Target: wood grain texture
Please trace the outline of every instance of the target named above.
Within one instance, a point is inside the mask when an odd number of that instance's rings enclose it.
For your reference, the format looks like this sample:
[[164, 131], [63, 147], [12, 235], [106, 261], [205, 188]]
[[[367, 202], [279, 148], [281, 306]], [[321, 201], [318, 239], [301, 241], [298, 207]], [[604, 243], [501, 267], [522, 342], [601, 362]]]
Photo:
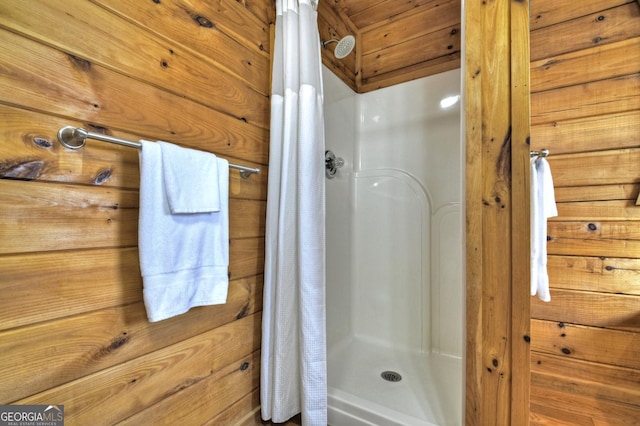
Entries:
[[[609, 78], [635, 74], [638, 70], [638, 64], [628, 59], [640, 53], [640, 37], [624, 40], [614, 43], [596, 46], [591, 48], [543, 59], [531, 63], [531, 70], [532, 80], [537, 83], [531, 87], [532, 92], [537, 92]], [[594, 62], [603, 66], [593, 66]]]
[[[250, 86], [266, 95], [269, 59], [267, 55], [263, 55], [218, 31], [207, 31], [210, 43], [206, 52], [211, 54], [207, 65], [200, 67], [193, 65], [202, 62], [202, 56], [196, 56], [193, 51], [203, 47], [186, 38], [191, 31], [182, 30], [185, 36], [176, 36], [171, 26], [159, 28], [163, 37], [158, 37], [141, 30], [135, 25], [91, 2], [73, 2], [73, 11], [66, 12], [65, 7], [70, 6], [64, 0], [38, 1], [0, 6], [0, 26], [42, 41], [64, 51], [74, 50], [77, 56], [109, 68], [117, 69], [126, 74], [135, 74], [149, 82], [161, 83], [164, 87], [172, 88], [174, 93], [188, 93], [197, 98], [196, 91], [201, 90], [205, 93], [223, 93], [240, 85]], [[221, 80], [207, 82], [204, 73], [206, 68], [218, 75]], [[43, 26], [48, 20], [64, 24], [66, 31], [59, 31], [57, 25]], [[154, 2], [144, 2], [148, 7], [163, 8]], [[202, 27], [193, 22], [192, 29], [196, 31]], [[94, 22], [109, 22], [109, 26], [93, 24]], [[108, 46], [108, 49], [96, 49], [95, 46]], [[85, 16], [92, 16], [91, 22], [84, 20]], [[163, 15], [159, 13], [155, 16], [158, 22]], [[229, 88], [221, 84], [226, 78]], [[223, 72], [213, 71], [219, 66]], [[176, 17], [172, 22], [179, 22]]]
[[640, 73], [581, 84], [538, 93], [533, 93], [531, 98], [532, 106], [532, 115], [531, 119], [532, 125], [536, 125], [591, 116], [595, 116], [630, 112], [640, 109]]
[[[512, 130], [511, 153], [511, 186], [512, 208], [511, 230], [512, 248], [511, 260], [512, 270], [511, 283], [517, 283], [530, 274], [530, 236], [520, 230], [530, 228], [531, 207], [530, 200], [530, 90], [529, 19], [529, 1], [511, 1], [511, 10], [510, 40], [511, 46], [511, 110]], [[511, 294], [511, 349], [512, 353], [511, 414], [510, 424], [527, 424], [529, 417], [530, 387], [530, 377], [528, 369], [530, 365], [530, 294], [520, 286], [513, 286]]]
[[558, 289], [551, 287], [551, 296], [552, 302], [548, 303], [543, 302], [536, 298], [531, 298], [531, 312], [532, 318], [538, 319], [614, 329], [639, 333], [640, 329], [640, 297], [633, 295], [625, 295]]
[[[560, 356], [532, 353], [532, 386], [549, 388], [566, 393], [595, 398], [599, 400], [617, 402], [635, 406], [635, 412], [638, 412], [637, 402], [640, 395], [640, 389], [637, 385], [640, 379], [638, 370], [583, 361], [569, 360]], [[575, 372], [570, 378], [563, 372], [572, 368]]]
[[[528, 73], [526, 49], [520, 57], [512, 56], [511, 50], [522, 42], [521, 36], [510, 33], [512, 22], [516, 27], [526, 21], [526, 13], [507, 2], [466, 2], [465, 6], [466, 50], [465, 98], [466, 160], [466, 246], [467, 342], [465, 423], [471, 425], [510, 424], [512, 419], [528, 419], [526, 378], [514, 378], [516, 374], [526, 375], [527, 366], [522, 364], [527, 358], [524, 341], [528, 319], [520, 318], [514, 328], [515, 306], [521, 307], [525, 297], [514, 292], [526, 292], [524, 268], [512, 265], [528, 249], [520, 242], [513, 242], [522, 229], [512, 227], [527, 221], [527, 202], [523, 194], [514, 195], [514, 191], [525, 191], [528, 160], [525, 146], [528, 124], [526, 107], [521, 104], [513, 106], [514, 101], [525, 103], [528, 96], [527, 81], [522, 72]], [[515, 335], [520, 342], [512, 342]]]
[[[598, 45], [612, 43], [640, 36], [640, 28], [636, 25], [640, 15], [638, 5], [631, 2], [609, 9], [602, 8], [611, 1], [598, 2], [598, 11], [587, 15], [582, 15], [581, 8], [577, 8], [569, 2], [558, 2], [558, 9], [562, 8], [571, 14], [572, 19], [568, 19], [551, 26], [531, 31], [531, 59], [536, 60], [558, 56], [558, 55], [585, 49]], [[587, 7], [596, 5], [591, 1], [586, 3]]]
[[364, 2], [357, 0], [336, 0], [329, 2], [320, 2], [318, 23], [321, 39], [338, 39], [349, 33], [357, 36], [355, 53], [342, 60], [335, 59], [330, 48], [322, 50], [323, 63], [357, 93], [363, 93], [460, 67], [461, 2], [457, 0], [436, 1], [432, 0], [413, 0], [406, 2], [383, 0], [372, 2]]
[[557, 154], [637, 147], [637, 136], [640, 132], [640, 110], [586, 117], [561, 121], [554, 121], [533, 126], [531, 130], [532, 134], [531, 144], [533, 149], [549, 148], [554, 156]]
[[640, 337], [639, 333], [615, 330], [609, 330], [572, 324], [538, 320], [532, 320], [532, 351], [555, 355], [569, 359], [578, 359], [640, 370]]
[[[216, 379], [218, 375], [227, 373], [229, 364], [233, 365], [232, 369], [239, 368], [236, 364], [238, 355], [246, 357], [259, 348], [260, 316], [255, 314], [204, 333], [163, 348], [129, 361], [48, 390], [20, 401], [19, 404], [33, 404], [56, 400], [65, 400], [65, 420], [77, 424], [91, 424], [96, 417], [106, 424], [114, 424], [154, 404], [183, 391], [203, 380]], [[131, 393], [138, 394], [137, 398], [130, 398]], [[207, 359], [207, 363], [202, 362], [203, 357]]]
[[558, 255], [551, 253], [548, 259], [548, 271], [551, 283], [554, 288], [591, 291], [603, 293], [610, 293], [634, 295], [640, 296], [640, 258], [620, 258], [599, 256], [595, 257], [579, 256], [573, 253], [569, 256]]
[[559, 391], [555, 389], [544, 387], [532, 386], [531, 390], [532, 396], [535, 401], [532, 405], [531, 425], [554, 426], [565, 424], [571, 425], [582, 424], [590, 426], [595, 425], [612, 425], [616, 424], [633, 425], [640, 416], [640, 410], [637, 405], [627, 404], [606, 400], [599, 397]]
[[[112, 127], [135, 133], [148, 140], [164, 140], [234, 158], [242, 158], [263, 164], [267, 164], [268, 146], [268, 130], [228, 115], [179, 95], [168, 92], [97, 65], [39, 44], [26, 38], [2, 31], [2, 38], [7, 42], [0, 49], [0, 64], [6, 71], [0, 75], [0, 101], [5, 103], [89, 122], [101, 127]], [[20, 49], [24, 55], [12, 55], [10, 49]], [[172, 111], [172, 114], [158, 114], [158, 111]], [[41, 72], [43, 67], [47, 69], [47, 75]]]
[[[2, 354], [0, 398], [1, 403], [64, 403], [68, 424], [111, 424], [146, 417], [159, 406], [158, 416], [180, 412], [195, 423], [204, 424], [235, 407], [237, 401], [249, 401], [237, 413], [245, 417], [257, 410], [257, 374], [264, 247], [264, 211], [268, 166], [271, 33], [267, 29], [274, 14], [271, 0], [195, 2], [188, 0], [130, 3], [103, 1], [57, 0], [0, 4], [0, 114], [4, 120], [0, 135], [0, 232], [0, 290], [10, 301], [0, 314], [0, 350]], [[78, 152], [65, 149], [55, 140], [58, 129], [66, 125], [82, 126], [91, 131], [128, 139], [164, 140], [226, 157], [232, 162], [262, 168], [262, 173], [243, 181], [237, 172], [230, 173], [230, 286], [227, 304], [195, 308], [185, 314], [157, 323], [148, 323], [142, 297], [142, 282], [138, 265], [137, 230], [139, 175], [137, 150], [94, 141]], [[194, 400], [192, 392], [206, 382], [209, 390], [200, 408], [187, 415], [183, 411]]]
[[[35, 394], [42, 393], [66, 383], [135, 359], [143, 355], [207, 332], [235, 320], [261, 311], [261, 277], [231, 281], [227, 303], [222, 305], [194, 308], [186, 314], [152, 324], [148, 323], [143, 303], [138, 302], [127, 305], [87, 312], [82, 314], [5, 331], [0, 334], [0, 348], [4, 361], [1, 368], [4, 386], [0, 390], [0, 400], [4, 403], [14, 402]], [[209, 359], [205, 358], [200, 360], [208, 365]], [[167, 387], [159, 386], [166, 391]]]
[[579, 8], [574, 7], [575, 3], [570, 0], [537, 0], [531, 3], [531, 29], [533, 30], [567, 21], [579, 17], [588, 15], [626, 4], [632, 2], [629, 0], [585, 0], [581, 2]]
[[640, 217], [634, 202], [638, 192], [637, 164], [633, 164], [640, 132], [640, 110], [637, 99], [640, 89], [637, 82], [640, 53], [638, 42], [639, 5], [623, 0], [588, 1], [580, 2], [539, 0], [533, 3], [532, 12], [532, 147], [538, 149], [545, 147], [551, 150], [550, 163], [556, 188], [559, 216], [548, 221], [548, 267], [552, 302], [544, 303], [532, 297], [531, 425], [635, 424], [640, 414], [637, 340], [640, 335], [640, 302], [638, 272], [640, 253], [637, 224]]

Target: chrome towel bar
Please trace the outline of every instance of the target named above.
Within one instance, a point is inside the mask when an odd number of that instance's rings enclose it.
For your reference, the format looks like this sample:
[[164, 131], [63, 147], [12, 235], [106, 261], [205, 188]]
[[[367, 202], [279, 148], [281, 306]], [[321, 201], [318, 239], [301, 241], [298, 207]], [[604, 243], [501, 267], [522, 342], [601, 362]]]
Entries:
[[[65, 126], [58, 131], [58, 140], [64, 147], [75, 150], [85, 147], [86, 139], [92, 139], [139, 149], [143, 146], [141, 143], [114, 137], [97, 133], [90, 132], [83, 128], [78, 128], [71, 126]], [[260, 174], [260, 169], [229, 163], [229, 168], [235, 169], [239, 170], [242, 178], [247, 179], [253, 174]]]

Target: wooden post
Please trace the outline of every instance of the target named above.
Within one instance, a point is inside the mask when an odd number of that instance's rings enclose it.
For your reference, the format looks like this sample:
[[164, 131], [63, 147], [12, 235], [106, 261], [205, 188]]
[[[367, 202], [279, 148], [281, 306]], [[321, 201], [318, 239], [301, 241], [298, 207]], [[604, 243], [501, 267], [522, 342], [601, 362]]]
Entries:
[[523, 425], [528, 423], [529, 354], [527, 339], [529, 334], [529, 258], [528, 235], [529, 231], [528, 172], [529, 98], [528, 69], [528, 1], [509, 1], [465, 1], [465, 44], [466, 50], [465, 73], [466, 203], [467, 368], [465, 419], [467, 425]]

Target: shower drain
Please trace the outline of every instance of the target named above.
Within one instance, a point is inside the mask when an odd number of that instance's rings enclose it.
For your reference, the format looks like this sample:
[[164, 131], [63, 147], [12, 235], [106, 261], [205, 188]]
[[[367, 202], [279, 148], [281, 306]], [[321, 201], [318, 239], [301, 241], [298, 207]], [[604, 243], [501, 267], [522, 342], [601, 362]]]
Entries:
[[385, 380], [391, 382], [398, 382], [402, 380], [402, 376], [397, 372], [393, 371], [385, 371], [381, 373], [381, 377]]

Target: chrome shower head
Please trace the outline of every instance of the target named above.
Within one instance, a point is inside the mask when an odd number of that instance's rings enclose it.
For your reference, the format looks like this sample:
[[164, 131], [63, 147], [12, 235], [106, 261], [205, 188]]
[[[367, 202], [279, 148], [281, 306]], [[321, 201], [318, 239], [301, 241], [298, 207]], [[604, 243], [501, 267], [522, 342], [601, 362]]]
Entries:
[[355, 37], [351, 35], [347, 35], [339, 40], [333, 39], [326, 41], [322, 41], [322, 46], [326, 49], [326, 45], [332, 42], [337, 42], [337, 45], [334, 51], [334, 56], [338, 59], [342, 59], [349, 55], [355, 46]]

